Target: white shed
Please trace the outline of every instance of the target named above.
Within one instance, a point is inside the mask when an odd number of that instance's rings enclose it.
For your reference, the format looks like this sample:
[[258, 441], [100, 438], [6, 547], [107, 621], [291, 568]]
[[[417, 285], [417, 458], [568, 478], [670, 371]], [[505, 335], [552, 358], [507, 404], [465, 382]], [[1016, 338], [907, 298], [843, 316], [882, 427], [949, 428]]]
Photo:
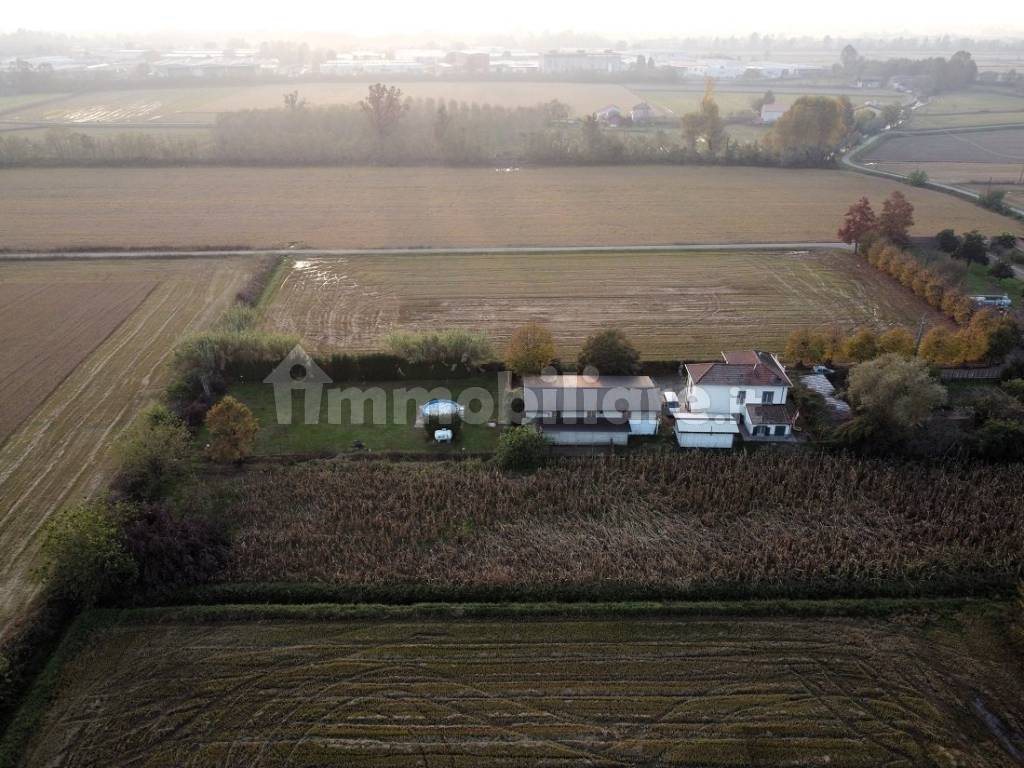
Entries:
[[739, 427], [734, 419], [712, 414], [678, 413], [675, 419], [674, 426], [677, 443], [682, 448], [732, 448], [734, 436], [739, 433]]

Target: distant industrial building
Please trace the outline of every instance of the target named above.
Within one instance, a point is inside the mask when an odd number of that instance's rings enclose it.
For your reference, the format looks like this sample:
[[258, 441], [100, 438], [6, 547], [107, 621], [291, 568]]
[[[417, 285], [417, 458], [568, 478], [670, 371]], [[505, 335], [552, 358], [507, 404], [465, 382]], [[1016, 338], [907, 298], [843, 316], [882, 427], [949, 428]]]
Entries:
[[598, 53], [583, 51], [573, 52], [549, 52], [541, 54], [540, 63], [541, 72], [547, 74], [606, 73], [622, 72], [627, 68], [621, 54], [609, 51]]

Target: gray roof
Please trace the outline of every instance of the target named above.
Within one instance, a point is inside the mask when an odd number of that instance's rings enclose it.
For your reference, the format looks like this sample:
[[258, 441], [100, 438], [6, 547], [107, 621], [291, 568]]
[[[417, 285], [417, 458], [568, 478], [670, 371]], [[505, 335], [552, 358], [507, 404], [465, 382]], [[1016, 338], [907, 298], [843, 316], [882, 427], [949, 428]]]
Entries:
[[613, 410], [640, 413], [660, 412], [661, 403], [660, 391], [649, 376], [606, 376], [594, 377], [571, 374], [551, 377], [530, 376], [524, 377], [524, 400], [527, 412], [548, 411], [576, 411]]

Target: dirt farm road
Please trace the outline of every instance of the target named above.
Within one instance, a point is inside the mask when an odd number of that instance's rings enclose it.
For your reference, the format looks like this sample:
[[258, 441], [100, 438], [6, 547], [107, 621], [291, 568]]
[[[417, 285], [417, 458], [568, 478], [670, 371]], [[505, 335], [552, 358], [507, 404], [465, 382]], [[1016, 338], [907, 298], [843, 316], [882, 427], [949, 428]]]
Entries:
[[852, 246], [842, 242], [763, 242], [755, 243], [675, 244], [653, 245], [617, 245], [613, 246], [585, 245], [541, 247], [537, 246], [411, 248], [350, 249], [265, 249], [243, 250], [141, 250], [119, 251], [78, 251], [0, 252], [0, 261], [63, 259], [134, 259], [203, 258], [251, 255], [334, 256], [390, 255], [490, 254], [542, 254], [616, 252], [696, 252], [719, 251], [838, 250], [852, 250]]

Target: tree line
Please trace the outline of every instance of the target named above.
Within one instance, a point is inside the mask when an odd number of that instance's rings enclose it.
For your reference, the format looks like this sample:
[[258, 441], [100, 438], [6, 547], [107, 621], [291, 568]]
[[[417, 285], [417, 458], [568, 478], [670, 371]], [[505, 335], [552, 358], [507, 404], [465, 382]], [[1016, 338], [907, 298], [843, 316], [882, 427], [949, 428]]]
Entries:
[[206, 141], [145, 132], [125, 132], [102, 137], [65, 128], [51, 128], [39, 138], [0, 135], [0, 166], [74, 165], [99, 166], [222, 164], [243, 165], [372, 165], [434, 164], [449, 165], [702, 164], [827, 167], [834, 163], [838, 150], [850, 141], [855, 125], [849, 100], [826, 97], [803, 97], [780, 119], [764, 142], [740, 143], [728, 137], [710, 83], [698, 112], [682, 117], [679, 131], [661, 130], [634, 134], [609, 130], [592, 115], [574, 121], [567, 105], [557, 101], [517, 108], [443, 100], [407, 98], [396, 86], [374, 84], [360, 104], [312, 107], [295, 91], [284, 94], [282, 108], [248, 110], [219, 114]]

